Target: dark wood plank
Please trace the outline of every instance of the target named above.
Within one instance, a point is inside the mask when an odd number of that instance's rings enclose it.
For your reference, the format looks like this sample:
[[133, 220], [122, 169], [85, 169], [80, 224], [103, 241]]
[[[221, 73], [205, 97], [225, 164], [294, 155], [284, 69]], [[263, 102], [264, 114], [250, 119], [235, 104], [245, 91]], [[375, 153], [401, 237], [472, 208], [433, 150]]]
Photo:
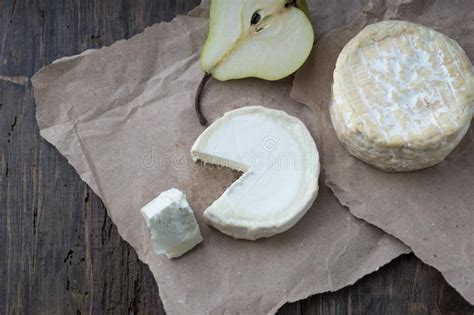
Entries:
[[[92, 313], [164, 313], [158, 294], [158, 289], [148, 268], [138, 261], [136, 254], [119, 236], [100, 201], [81, 181], [73, 169], [57, 151], [40, 138], [34, 116], [35, 110], [31, 84], [20, 85], [0, 79], [0, 96], [1, 110], [0, 125], [2, 190], [0, 209], [0, 314], [41, 313], [49, 314]], [[134, 35], [153, 23], [171, 20], [177, 13], [185, 13], [200, 1], [71, 1], [39, 1], [13, 0], [1, 2], [0, 23], [1, 44], [0, 75], [9, 77], [19, 75], [30, 77], [41, 67], [60, 57], [75, 54], [89, 48], [97, 48]]]
[[[60, 57], [79, 53], [88, 48], [97, 48], [134, 35], [153, 23], [171, 20], [177, 13], [184, 13], [198, 4], [200, 0], [62, 0], [0, 0], [0, 32], [1, 36], [0, 67], [0, 155], [1, 186], [0, 207], [0, 314], [41, 313], [140, 313], [165, 314], [158, 297], [158, 289], [148, 268], [138, 261], [136, 254], [119, 236], [102, 203], [86, 186], [65, 159], [50, 145], [40, 138], [34, 116], [35, 112], [31, 83], [21, 84], [24, 77], [29, 78], [41, 67]], [[337, 292], [313, 296], [303, 301], [285, 305], [279, 312], [283, 314], [473, 314], [474, 310], [445, 282], [437, 271], [423, 264], [411, 254], [398, 259], [378, 272], [366, 277], [355, 285]]]
[[286, 305], [280, 309], [280, 314], [438, 314], [442, 315], [455, 314], [474, 314], [474, 309], [453, 288], [448, 285], [438, 271], [424, 264], [412, 254], [401, 256], [378, 271], [363, 278], [354, 285], [335, 292], [316, 295], [302, 301]]

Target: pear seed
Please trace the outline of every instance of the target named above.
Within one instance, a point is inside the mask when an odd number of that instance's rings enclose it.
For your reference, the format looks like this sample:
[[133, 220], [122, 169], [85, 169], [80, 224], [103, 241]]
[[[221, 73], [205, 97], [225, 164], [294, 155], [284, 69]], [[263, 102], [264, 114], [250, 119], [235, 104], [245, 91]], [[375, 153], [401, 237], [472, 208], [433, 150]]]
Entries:
[[255, 25], [256, 24], [260, 21], [261, 17], [261, 16], [258, 12], [257, 10], [252, 16], [251, 21], [251, 25]]

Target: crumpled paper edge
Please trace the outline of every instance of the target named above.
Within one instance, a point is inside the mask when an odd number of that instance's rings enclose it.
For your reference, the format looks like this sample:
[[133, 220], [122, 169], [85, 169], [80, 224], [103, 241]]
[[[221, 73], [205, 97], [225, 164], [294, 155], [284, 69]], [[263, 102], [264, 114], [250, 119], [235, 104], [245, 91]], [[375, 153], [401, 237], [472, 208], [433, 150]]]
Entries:
[[[373, 23], [384, 20], [397, 19], [401, 10], [415, 4], [416, 0], [376, 0], [365, 8], [357, 19], [348, 25], [335, 29], [327, 33], [322, 39], [330, 36], [337, 32], [341, 32], [345, 30], [353, 33], [353, 27], [357, 29], [356, 33], [361, 30], [366, 26]], [[350, 211], [352, 215], [373, 225], [378, 227], [377, 223], [369, 217], [365, 217], [351, 210], [351, 204], [362, 202], [331, 180], [331, 176], [327, 174], [324, 182], [331, 190], [339, 202]], [[458, 288], [453, 278], [459, 275], [457, 270], [470, 267], [474, 268], [474, 265], [462, 268], [448, 269], [440, 269], [436, 266], [418, 250], [413, 249], [412, 244], [407, 241], [403, 241], [406, 245], [410, 247], [414, 254], [423, 262], [439, 271], [448, 284], [468, 302], [474, 306], [474, 299], [470, 296], [468, 296]], [[294, 92], [294, 86], [290, 94], [291, 98], [300, 103], [305, 104], [312, 103], [303, 97], [297, 96]], [[393, 237], [400, 240], [393, 229], [385, 228], [384, 231]], [[474, 106], [473, 108], [473, 120], [474, 118]], [[316, 41], [315, 46], [319, 43]]]

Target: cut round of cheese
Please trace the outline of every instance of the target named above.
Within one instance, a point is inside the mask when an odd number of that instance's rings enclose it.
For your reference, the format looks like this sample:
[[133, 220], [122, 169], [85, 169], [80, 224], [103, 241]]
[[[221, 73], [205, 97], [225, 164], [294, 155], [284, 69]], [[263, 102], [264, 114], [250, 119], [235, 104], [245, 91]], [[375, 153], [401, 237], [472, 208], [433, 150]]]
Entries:
[[308, 210], [317, 196], [319, 171], [320, 171], [319, 156], [316, 145], [305, 125], [298, 119], [283, 112], [259, 106], [250, 106], [227, 112], [224, 116], [216, 121], [201, 134], [194, 144], [191, 151], [194, 160], [203, 160], [203, 162], [228, 167], [245, 173], [236, 181], [203, 213], [208, 223], [222, 232], [235, 238], [253, 240], [263, 237], [268, 237], [287, 230], [295, 224]]
[[455, 41], [440, 33], [426, 27], [412, 23], [399, 21], [386, 21], [368, 26], [347, 44], [339, 55], [334, 73], [333, 95], [330, 110], [333, 125], [340, 140], [352, 155], [380, 169], [387, 171], [410, 171], [425, 168], [439, 163], [451, 152], [468, 130], [471, 121], [474, 101], [474, 76], [471, 63], [463, 50]]

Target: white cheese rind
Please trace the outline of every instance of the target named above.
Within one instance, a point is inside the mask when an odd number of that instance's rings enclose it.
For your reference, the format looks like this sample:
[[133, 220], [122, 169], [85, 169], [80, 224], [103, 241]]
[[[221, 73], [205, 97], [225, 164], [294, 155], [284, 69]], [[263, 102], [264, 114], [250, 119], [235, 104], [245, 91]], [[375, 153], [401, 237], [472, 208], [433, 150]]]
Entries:
[[187, 201], [185, 194], [177, 189], [173, 188], [165, 191], [142, 208], [141, 211], [145, 219], [150, 231], [154, 251], [158, 254], [164, 254], [169, 258], [179, 257], [202, 241], [200, 230], [192, 210]]
[[259, 106], [251, 106], [230, 111], [216, 121], [201, 134], [193, 145], [191, 152], [194, 159], [209, 163], [229, 167], [245, 173], [229, 187], [203, 214], [208, 223], [222, 232], [235, 238], [253, 240], [263, 237], [269, 237], [287, 230], [295, 224], [306, 212], [315, 200], [318, 190], [318, 180], [320, 168], [318, 151], [314, 141], [304, 124], [298, 119], [284, 112]]
[[338, 137], [352, 155], [380, 169], [387, 171], [412, 171], [435, 165], [444, 159], [460, 141], [468, 130], [472, 117], [474, 102], [474, 76], [471, 63], [462, 49], [455, 41], [440, 33], [426, 27], [412, 23], [399, 21], [385, 21], [368, 26], [347, 44], [339, 55], [334, 73], [332, 101], [330, 108], [332, 122]]

